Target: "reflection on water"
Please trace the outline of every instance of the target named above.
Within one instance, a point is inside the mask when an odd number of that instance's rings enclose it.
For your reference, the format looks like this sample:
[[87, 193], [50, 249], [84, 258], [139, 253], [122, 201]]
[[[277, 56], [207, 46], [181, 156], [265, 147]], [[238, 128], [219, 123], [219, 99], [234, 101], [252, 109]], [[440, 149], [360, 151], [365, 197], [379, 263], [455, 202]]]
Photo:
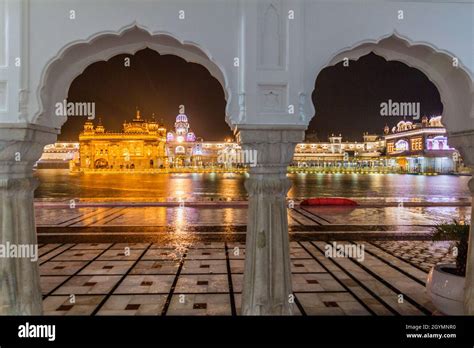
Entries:
[[428, 201], [467, 200], [470, 196], [467, 184], [471, 177], [464, 176], [460, 177], [447, 175], [432, 176], [414, 175], [386, 174], [293, 174], [292, 179], [294, 184], [289, 193], [289, 197], [335, 196], [373, 199], [380, 198], [403, 199], [409, 201]]
[[[247, 174], [218, 174], [214, 173], [172, 174], [85, 174], [71, 173], [67, 170], [55, 169], [48, 169], [35, 172], [41, 182], [34, 197], [46, 200], [65, 200], [73, 198], [85, 201], [158, 201], [179, 200], [188, 201], [213, 200], [246, 200], [246, 193], [244, 183]], [[410, 201], [465, 200], [470, 197], [467, 183], [470, 178], [444, 175], [436, 176], [403, 175], [393, 174], [323, 174], [292, 174], [288, 176], [294, 184], [289, 193], [289, 197], [299, 199], [317, 196], [335, 196], [359, 198], [394, 199], [403, 198]], [[231, 215], [227, 218], [232, 219]]]

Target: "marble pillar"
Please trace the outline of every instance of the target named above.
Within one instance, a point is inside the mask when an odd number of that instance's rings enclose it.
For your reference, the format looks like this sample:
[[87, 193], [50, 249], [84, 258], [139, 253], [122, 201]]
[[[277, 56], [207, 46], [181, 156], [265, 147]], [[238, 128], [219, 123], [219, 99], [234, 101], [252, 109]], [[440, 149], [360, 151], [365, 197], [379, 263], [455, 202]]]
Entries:
[[257, 158], [256, 165], [250, 167], [249, 176], [245, 183], [249, 198], [247, 225], [245, 264], [242, 299], [242, 315], [291, 315], [294, 311], [294, 304], [292, 292], [286, 194], [291, 186], [290, 180], [286, 177], [287, 168], [293, 157], [295, 145], [303, 140], [304, 134], [304, 129], [271, 129], [239, 129], [238, 137], [244, 151], [256, 151]]
[[[465, 315], [474, 315], [474, 234], [473, 230], [474, 220], [474, 208], [471, 202], [471, 217], [469, 241], [466, 275], [465, 290], [465, 297], [464, 295], [465, 303]], [[471, 193], [472, 198], [472, 202], [474, 202], [474, 179], [471, 178], [468, 185]]]
[[[56, 141], [56, 132], [43, 127], [26, 124], [0, 124], [0, 245], [5, 246], [37, 246], [33, 199], [34, 191], [37, 185], [37, 179], [33, 177], [33, 165], [41, 155], [44, 145]], [[42, 298], [40, 284], [38, 262], [29, 257], [12, 257], [0, 257], [0, 315], [37, 315], [42, 314]]]
[[[471, 202], [471, 216], [468, 253], [467, 262], [466, 277], [464, 293], [464, 314], [469, 315], [474, 315], [474, 234], [473, 230], [474, 220], [474, 208]], [[465, 165], [471, 169], [471, 173], [474, 173], [474, 130], [470, 131], [451, 133], [448, 135], [449, 144], [458, 150], [461, 155]], [[468, 185], [472, 198], [472, 202], [474, 202], [474, 179], [471, 178]]]

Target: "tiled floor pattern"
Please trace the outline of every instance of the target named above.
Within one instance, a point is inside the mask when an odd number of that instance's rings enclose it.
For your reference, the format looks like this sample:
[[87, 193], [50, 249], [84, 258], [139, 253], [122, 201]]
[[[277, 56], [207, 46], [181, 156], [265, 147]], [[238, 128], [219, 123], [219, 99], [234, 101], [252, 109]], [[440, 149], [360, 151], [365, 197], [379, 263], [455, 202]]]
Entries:
[[383, 249], [390, 254], [402, 259], [419, 268], [427, 272], [435, 265], [441, 263], [455, 263], [455, 258], [450, 247], [452, 243], [448, 241], [435, 242], [423, 241], [419, 241], [415, 242], [411, 241], [399, 241], [395, 242], [391, 241], [374, 241], [373, 244]]
[[[238, 243], [212, 242], [198, 242], [187, 246], [143, 243], [45, 244], [40, 246], [40, 263], [41, 281], [44, 298], [44, 313], [50, 315], [235, 315], [240, 312], [245, 246]], [[424, 285], [428, 265], [438, 262], [444, 262], [452, 259], [435, 243], [413, 241], [361, 242], [365, 248], [365, 257], [363, 261], [347, 257], [331, 258], [325, 256], [326, 242], [313, 241], [291, 242], [291, 258], [295, 311], [298, 315], [431, 315], [434, 309], [426, 294]]]

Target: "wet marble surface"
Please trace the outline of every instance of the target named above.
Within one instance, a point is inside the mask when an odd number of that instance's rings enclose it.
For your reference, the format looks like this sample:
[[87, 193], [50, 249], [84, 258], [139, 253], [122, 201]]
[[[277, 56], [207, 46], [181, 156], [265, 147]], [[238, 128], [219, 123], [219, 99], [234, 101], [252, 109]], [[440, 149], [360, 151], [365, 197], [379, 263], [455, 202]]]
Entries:
[[[64, 249], [61, 244], [41, 245], [41, 282], [43, 289], [45, 313], [49, 315], [238, 315], [240, 308], [240, 298], [242, 289], [244, 244], [238, 243], [215, 243], [200, 242], [177, 250], [169, 246], [146, 243], [133, 244], [119, 243], [90, 243], [70, 244]], [[332, 257], [325, 254], [327, 242], [319, 241], [291, 242], [291, 259], [296, 315], [431, 315], [435, 310], [426, 293], [423, 283], [426, 279], [428, 268], [423, 262], [435, 263], [452, 261], [452, 257], [446, 251], [448, 246], [439, 242], [411, 241], [355, 242], [364, 246], [364, 260], [348, 255], [341, 257]], [[137, 252], [119, 260], [101, 260], [120, 251], [127, 247]], [[84, 260], [71, 260], [70, 253], [84, 252]], [[238, 248], [240, 255], [234, 255], [234, 248]], [[403, 295], [404, 302], [399, 302], [399, 295]], [[58, 255], [54, 250], [62, 250]]]
[[[245, 233], [246, 207], [140, 207], [108, 206], [104, 207], [68, 209], [45, 208], [36, 209], [37, 219], [42, 229], [39, 233], [39, 258], [45, 313], [52, 315], [239, 315], [240, 309], [245, 253]], [[462, 206], [398, 207], [359, 207], [355, 208], [297, 207], [288, 210], [291, 243], [290, 248], [292, 279], [296, 315], [430, 315], [436, 311], [428, 297], [424, 285], [430, 268], [439, 263], [452, 263], [454, 259], [449, 249], [450, 242], [431, 242], [429, 237], [434, 225], [455, 218], [459, 220], [470, 218], [470, 208]], [[363, 249], [363, 255], [332, 255], [325, 252], [329, 245], [327, 240], [348, 245], [355, 245]], [[165, 233], [173, 238], [150, 242], [142, 237], [147, 233], [151, 235]], [[47, 234], [57, 234], [54, 243], [40, 242]], [[341, 235], [341, 231], [349, 231], [350, 239], [331, 239]], [[396, 231], [395, 237], [381, 238], [391, 231]], [[84, 242], [74, 242], [73, 237], [82, 236]], [[240, 235], [240, 241], [226, 237]], [[128, 242], [129, 236], [137, 236], [135, 241]], [[146, 232], [149, 225], [156, 229]], [[297, 239], [300, 232], [305, 237]]]
[[462, 220], [470, 220], [471, 212], [471, 207], [454, 207], [434, 206], [432, 207], [380, 207], [376, 208], [366, 207], [350, 208], [336, 207], [305, 207], [304, 209], [327, 220], [332, 224], [347, 224], [370, 225], [382, 224], [383, 225], [431, 225], [443, 222], [450, 222], [455, 217]]
[[[91, 227], [110, 226], [170, 226], [176, 229], [185, 229], [189, 226], [245, 226], [247, 217], [247, 209], [243, 207], [233, 207], [217, 206], [213, 208], [203, 207], [153, 207], [104, 207], [64, 209], [44, 207], [36, 209], [36, 221], [38, 226], [51, 226], [74, 227], [87, 226]], [[460, 220], [470, 220], [471, 208], [467, 206], [451, 207], [447, 206], [409, 207], [366, 207], [362, 206], [354, 208], [348, 207], [302, 207], [296, 206], [295, 210], [289, 208], [288, 215], [290, 225], [384, 225], [431, 225], [452, 220], [454, 217]]]

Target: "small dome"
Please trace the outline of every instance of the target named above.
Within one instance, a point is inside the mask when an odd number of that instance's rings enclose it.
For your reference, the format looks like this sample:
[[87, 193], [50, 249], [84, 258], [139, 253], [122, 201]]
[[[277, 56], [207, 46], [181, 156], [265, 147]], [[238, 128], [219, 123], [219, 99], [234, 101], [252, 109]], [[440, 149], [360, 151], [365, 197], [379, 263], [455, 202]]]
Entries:
[[431, 118], [430, 117], [429, 124], [432, 127], [443, 127], [443, 126], [441, 122], [441, 116], [435, 116]]
[[187, 116], [184, 114], [179, 114], [176, 118], [176, 122], [180, 122], [187, 123], [188, 121]]
[[186, 137], [186, 141], [190, 142], [194, 142], [196, 140], [196, 136], [195, 136], [194, 132], [190, 131], [191, 132], [188, 132]]

